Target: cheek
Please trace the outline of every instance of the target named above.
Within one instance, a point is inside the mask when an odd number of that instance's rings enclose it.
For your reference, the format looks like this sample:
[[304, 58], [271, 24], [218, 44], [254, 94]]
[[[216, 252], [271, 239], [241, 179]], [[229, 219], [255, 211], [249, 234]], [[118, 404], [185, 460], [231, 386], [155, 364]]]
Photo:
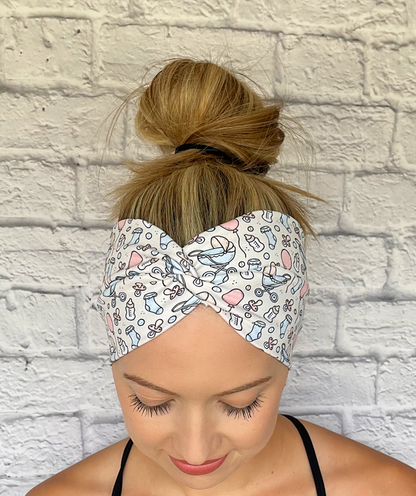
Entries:
[[149, 421], [139, 415], [139, 413], [137, 418], [133, 416], [130, 424], [126, 427], [132, 439], [137, 440], [139, 446], [152, 448], [151, 447], [163, 444], [169, 437], [171, 435], [171, 431], [167, 429], [167, 424], [162, 421], [154, 420], [149, 417]]
[[149, 456], [160, 446], [164, 444], [171, 434], [171, 430], [167, 427], [170, 425], [165, 419], [148, 415], [142, 415], [134, 406], [130, 404], [130, 397], [126, 400], [120, 401], [125, 425], [128, 434], [132, 439], [137, 448], [143, 453]]
[[240, 444], [242, 448], [246, 447], [250, 449], [263, 448], [269, 441], [275, 430], [278, 413], [278, 405], [277, 405], [271, 401], [265, 401], [262, 406], [262, 408], [254, 413], [249, 421], [235, 421], [235, 427], [232, 429], [233, 433], [233, 440], [236, 445]]

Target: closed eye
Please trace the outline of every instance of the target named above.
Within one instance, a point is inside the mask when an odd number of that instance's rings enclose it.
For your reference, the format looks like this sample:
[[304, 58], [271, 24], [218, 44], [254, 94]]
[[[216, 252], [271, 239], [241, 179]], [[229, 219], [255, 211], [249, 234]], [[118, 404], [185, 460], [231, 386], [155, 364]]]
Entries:
[[[131, 403], [135, 410], [135, 408], [143, 415], [161, 415], [165, 414], [170, 412], [171, 407], [171, 403], [173, 400], [164, 403], [153, 407], [145, 404], [139, 398], [135, 393], [129, 396], [131, 399]], [[254, 410], [259, 408], [261, 402], [263, 401], [259, 399], [264, 395], [259, 394], [255, 400], [251, 404], [246, 407], [241, 408], [237, 408], [222, 402], [224, 411], [226, 412], [228, 416], [235, 414], [235, 419], [239, 417], [243, 416], [244, 420], [247, 417], [251, 417]]]

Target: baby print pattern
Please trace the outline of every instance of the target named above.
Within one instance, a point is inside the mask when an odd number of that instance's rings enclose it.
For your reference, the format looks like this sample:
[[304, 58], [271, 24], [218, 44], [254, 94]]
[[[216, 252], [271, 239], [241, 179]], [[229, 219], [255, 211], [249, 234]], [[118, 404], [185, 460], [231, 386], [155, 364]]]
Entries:
[[110, 350], [110, 364], [169, 329], [201, 303], [211, 306], [238, 334], [259, 349], [275, 357], [291, 370], [291, 356], [298, 335], [302, 327], [306, 297], [309, 293], [306, 258], [303, 246], [305, 233], [293, 217], [276, 211], [258, 210], [243, 215], [198, 234], [182, 248], [162, 229], [142, 219], [124, 219], [116, 223], [112, 229], [109, 248], [106, 257], [104, 275], [97, 305], [106, 327]]

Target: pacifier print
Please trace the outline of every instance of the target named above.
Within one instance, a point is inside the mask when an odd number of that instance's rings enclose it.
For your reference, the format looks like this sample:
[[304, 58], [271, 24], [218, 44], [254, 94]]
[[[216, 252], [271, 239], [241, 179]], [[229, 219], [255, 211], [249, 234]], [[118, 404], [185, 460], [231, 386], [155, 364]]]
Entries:
[[139, 297], [143, 291], [144, 291], [148, 288], [140, 282], [136, 282], [132, 287], [135, 291], [134, 290], [134, 295], [135, 297]]
[[282, 242], [283, 246], [288, 247], [292, 246], [290, 244], [291, 237], [289, 236], [291, 235], [286, 235], [282, 234]]
[[242, 216], [242, 220], [245, 222], [249, 223], [251, 220], [255, 218], [255, 215], [252, 213], [247, 213]]
[[292, 299], [288, 300], [287, 298], [283, 307], [283, 309], [285, 312], [289, 310], [290, 311], [292, 310], [292, 306], [294, 302], [294, 300]]
[[113, 314], [114, 323], [115, 321], [116, 325], [118, 325], [121, 319], [119, 307], [118, 309], [118, 306]]
[[243, 305], [243, 308], [248, 311], [257, 312], [259, 308], [263, 303], [263, 301], [261, 300], [253, 301], [255, 300], [249, 300], [247, 304]]
[[158, 319], [155, 323], [156, 324], [151, 324], [147, 327], [149, 328], [151, 332], [150, 332], [146, 335], [150, 338], [153, 338], [162, 331], [162, 327], [161, 326], [163, 322], [163, 320], [162, 319]]
[[[277, 339], [273, 339], [272, 337], [269, 337], [268, 341], [264, 342], [264, 348], [267, 349], [273, 350], [273, 348], [276, 344], [277, 346], [278, 341]], [[276, 351], [278, 351], [277, 349]]]
[[163, 292], [163, 294], [167, 295], [171, 298], [169, 299], [172, 300], [178, 296], [180, 296], [185, 292], [185, 288], [180, 286], [177, 283], [172, 289], [168, 288], [165, 288]]

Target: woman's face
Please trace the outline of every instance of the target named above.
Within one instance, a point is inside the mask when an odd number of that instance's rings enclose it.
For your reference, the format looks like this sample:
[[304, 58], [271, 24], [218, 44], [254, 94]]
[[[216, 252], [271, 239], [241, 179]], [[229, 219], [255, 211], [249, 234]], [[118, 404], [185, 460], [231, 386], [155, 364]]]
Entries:
[[[200, 305], [173, 327], [156, 338], [116, 361], [112, 366], [113, 375], [127, 431], [137, 448], [158, 466], [160, 477], [177, 489], [178, 494], [193, 495], [195, 489], [202, 496], [243, 491], [264, 469], [265, 456], [271, 448], [271, 440], [277, 424], [279, 404], [288, 374], [288, 368], [274, 358], [258, 349], [245, 340], [210, 307]], [[208, 460], [219, 458], [228, 454], [223, 464], [215, 471], [205, 475], [189, 475], [181, 471], [171, 460], [170, 456], [198, 466]], [[268, 381], [246, 390], [223, 396], [219, 393], [268, 377]], [[137, 376], [176, 395], [158, 391], [137, 383], [127, 377]], [[257, 404], [244, 414], [227, 411], [247, 407], [257, 400]], [[150, 413], [149, 408], [165, 405]]]

